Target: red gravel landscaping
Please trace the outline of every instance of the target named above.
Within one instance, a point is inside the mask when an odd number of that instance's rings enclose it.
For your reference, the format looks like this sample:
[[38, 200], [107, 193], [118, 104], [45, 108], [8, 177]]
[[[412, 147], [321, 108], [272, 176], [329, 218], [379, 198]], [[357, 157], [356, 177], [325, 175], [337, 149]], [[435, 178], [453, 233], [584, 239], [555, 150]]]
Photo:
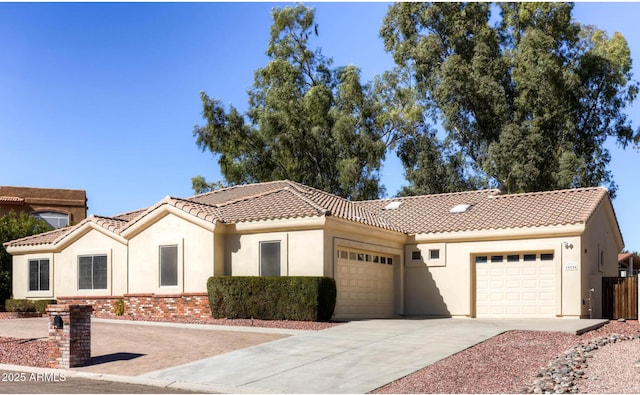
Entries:
[[[415, 372], [378, 389], [371, 393], [519, 393], [523, 388], [532, 385], [538, 372], [545, 367], [556, 357], [562, 354], [572, 346], [616, 333], [633, 335], [640, 333], [640, 326], [636, 320], [626, 322], [610, 322], [601, 328], [578, 336], [566, 333], [529, 331], [510, 331], [494, 337]], [[609, 387], [608, 393], [628, 393], [623, 388]], [[606, 353], [615, 350], [604, 347], [596, 353]]]
[[0, 337], [0, 363], [36, 367], [48, 367], [48, 341], [40, 339], [21, 339], [5, 337]]

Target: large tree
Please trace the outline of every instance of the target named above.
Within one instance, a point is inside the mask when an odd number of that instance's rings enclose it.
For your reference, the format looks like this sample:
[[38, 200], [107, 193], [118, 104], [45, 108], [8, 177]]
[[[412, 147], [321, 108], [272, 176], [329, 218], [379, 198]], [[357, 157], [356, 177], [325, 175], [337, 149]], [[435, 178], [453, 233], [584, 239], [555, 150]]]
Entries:
[[41, 219], [30, 216], [25, 213], [17, 213], [11, 211], [7, 214], [0, 217], [0, 303], [11, 296], [12, 257], [6, 250], [3, 243], [20, 238], [44, 232], [52, 229], [51, 226]]
[[[389, 129], [385, 127], [384, 110], [377, 99], [372, 84], [363, 84], [360, 80], [360, 71], [356, 66], [332, 67], [332, 60], [323, 56], [320, 50], [311, 50], [310, 41], [319, 32], [314, 20], [314, 10], [301, 5], [272, 10], [273, 21], [267, 52], [269, 63], [255, 72], [253, 87], [249, 91], [249, 110], [243, 115], [233, 105], [226, 108], [224, 104], [203, 92], [201, 96], [205, 125], [195, 127], [194, 134], [201, 149], [209, 150], [217, 156], [225, 184], [237, 184], [284, 179], [294, 180], [353, 200], [377, 198], [385, 191], [379, 183], [379, 171], [388, 146], [393, 143]], [[196, 176], [191, 182], [198, 193], [217, 186]]]
[[[433, 131], [414, 131], [407, 141], [417, 141], [398, 150], [411, 185], [406, 191], [418, 190], [434, 170], [428, 152], [439, 151], [448, 167], [442, 174], [462, 176], [451, 186], [463, 189], [469, 186], [495, 185], [507, 192], [518, 192], [599, 185], [606, 184], [614, 194], [616, 186], [608, 166], [611, 154], [602, 146], [607, 137], [615, 138], [621, 144], [638, 143], [638, 134], [633, 131], [624, 111], [637, 95], [638, 85], [632, 80], [630, 52], [624, 37], [616, 33], [611, 37], [594, 27], [581, 25], [572, 19], [572, 4], [552, 3], [398, 3], [390, 7], [380, 31], [386, 50], [392, 53], [399, 72], [410, 75], [410, 82], [402, 87], [415, 91], [416, 100], [442, 129], [444, 137], [439, 140]], [[495, 27], [491, 25], [491, 11], [500, 8], [501, 17]]]

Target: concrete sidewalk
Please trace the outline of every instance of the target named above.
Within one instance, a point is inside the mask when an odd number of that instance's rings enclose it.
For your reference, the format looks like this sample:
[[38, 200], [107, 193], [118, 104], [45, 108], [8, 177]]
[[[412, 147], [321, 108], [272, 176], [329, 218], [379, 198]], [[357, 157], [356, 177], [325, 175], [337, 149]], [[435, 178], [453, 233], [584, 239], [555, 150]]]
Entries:
[[388, 383], [508, 330], [539, 330], [578, 333], [603, 325], [607, 320], [536, 319], [526, 320], [449, 319], [395, 319], [358, 321], [317, 332], [309, 332], [235, 351], [178, 366], [144, 374], [138, 377], [199, 384], [225, 392], [280, 393], [365, 393]]

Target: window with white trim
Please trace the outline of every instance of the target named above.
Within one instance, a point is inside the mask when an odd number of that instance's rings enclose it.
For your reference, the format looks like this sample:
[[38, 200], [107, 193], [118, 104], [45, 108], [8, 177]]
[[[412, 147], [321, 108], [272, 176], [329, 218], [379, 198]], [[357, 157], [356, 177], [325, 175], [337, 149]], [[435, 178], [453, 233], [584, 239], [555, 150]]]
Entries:
[[107, 289], [107, 255], [87, 255], [78, 257], [78, 289], [82, 290], [103, 289]]
[[429, 260], [439, 260], [440, 258], [440, 250], [438, 249], [429, 249]]
[[33, 260], [29, 260], [29, 291], [49, 291], [49, 259], [35, 259]]
[[281, 276], [281, 241], [266, 241], [264, 242], [260, 242], [260, 276]]
[[166, 245], [159, 247], [160, 284], [160, 286], [178, 286], [178, 245]]

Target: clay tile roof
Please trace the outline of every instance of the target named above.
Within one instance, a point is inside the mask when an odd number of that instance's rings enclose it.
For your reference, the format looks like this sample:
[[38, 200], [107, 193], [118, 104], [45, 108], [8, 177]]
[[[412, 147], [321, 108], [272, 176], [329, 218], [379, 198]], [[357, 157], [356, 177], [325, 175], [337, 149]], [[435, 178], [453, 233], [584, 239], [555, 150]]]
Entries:
[[[607, 194], [606, 189], [596, 187], [543, 192], [504, 195], [500, 195], [498, 190], [490, 190], [410, 197], [358, 202], [372, 211], [397, 224], [410, 234], [427, 233], [438, 233], [462, 231], [535, 227], [586, 223], [597, 206]], [[451, 213], [452, 208], [460, 204], [470, 205], [465, 212]], [[393, 200], [401, 203], [397, 209], [383, 209]]]
[[[91, 216], [76, 225], [8, 242], [4, 246], [21, 246], [55, 244], [86, 222], [92, 222], [114, 233], [119, 234], [161, 206], [167, 204], [209, 222], [234, 223], [279, 219], [331, 216], [380, 228], [412, 234], [534, 227], [586, 223], [597, 207], [608, 195], [605, 188], [589, 188], [507, 195], [501, 195], [499, 190], [488, 190], [353, 202], [326, 192], [294, 182], [285, 180], [256, 184], [234, 186], [185, 199], [168, 197], [150, 207], [121, 214], [113, 217]], [[451, 208], [462, 204], [467, 209], [452, 214]]]
[[128, 221], [121, 219], [114, 218], [101, 216], [92, 215], [87, 219], [106, 229], [111, 231], [117, 233], [127, 225]]
[[62, 238], [72, 231], [76, 227], [66, 227], [39, 234], [18, 239], [7, 242], [3, 244], [5, 247], [32, 246], [43, 245], [48, 244], [52, 244], [57, 240]]
[[274, 219], [332, 216], [358, 222], [377, 227], [399, 231], [399, 228], [352, 202], [329, 193], [291, 181], [285, 180], [257, 184], [241, 185], [223, 189], [192, 197], [188, 200], [214, 205], [218, 208], [225, 223], [233, 223]]
[[219, 212], [216, 207], [209, 205], [195, 202], [185, 199], [171, 197], [167, 201], [167, 203], [172, 205], [190, 214], [205, 220], [213, 223], [220, 222], [222, 218]]
[[114, 219], [120, 220], [129, 221], [135, 218], [144, 213], [148, 210], [148, 207], [140, 209], [131, 211], [113, 216]]
[[269, 182], [243, 185], [238, 185], [221, 189], [206, 193], [193, 196], [186, 199], [194, 202], [212, 205], [228, 203], [229, 201], [240, 200], [250, 196], [256, 196], [263, 193], [281, 189], [290, 185], [287, 181], [273, 181]]

